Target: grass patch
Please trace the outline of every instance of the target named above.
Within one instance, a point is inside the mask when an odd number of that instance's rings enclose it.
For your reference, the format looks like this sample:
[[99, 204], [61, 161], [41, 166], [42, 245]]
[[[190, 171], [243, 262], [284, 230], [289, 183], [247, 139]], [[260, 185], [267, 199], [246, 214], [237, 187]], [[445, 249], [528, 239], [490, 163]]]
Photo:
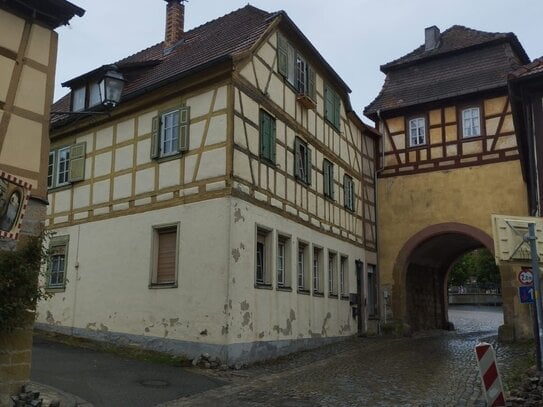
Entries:
[[520, 386], [528, 371], [531, 368], [536, 365], [535, 349], [534, 340], [529, 340], [527, 341], [517, 342], [500, 345], [500, 348], [499, 352], [504, 352], [506, 356], [500, 365], [500, 371], [502, 375], [502, 379], [505, 389], [508, 391], [514, 390]]
[[173, 355], [157, 351], [145, 349], [135, 345], [125, 345], [99, 341], [52, 332], [34, 329], [34, 336], [40, 338], [51, 341], [61, 343], [68, 346], [79, 348], [89, 349], [104, 352], [131, 359], [141, 360], [146, 362], [162, 364], [179, 367], [184, 367], [191, 366], [191, 360], [181, 355]]

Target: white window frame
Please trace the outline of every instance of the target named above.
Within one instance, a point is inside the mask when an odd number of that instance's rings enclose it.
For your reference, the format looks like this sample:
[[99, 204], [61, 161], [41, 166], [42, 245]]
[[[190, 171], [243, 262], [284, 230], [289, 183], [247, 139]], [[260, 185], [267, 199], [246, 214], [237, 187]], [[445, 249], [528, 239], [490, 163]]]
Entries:
[[[161, 115], [160, 138], [160, 156], [164, 157], [180, 153], [179, 152], [179, 130], [181, 118], [179, 109], [175, 109], [164, 113]], [[167, 126], [167, 118], [172, 117], [173, 121], [171, 126]], [[166, 137], [168, 132], [170, 132], [170, 136]], [[165, 147], [169, 144], [168, 148]]]
[[307, 277], [310, 272], [308, 268], [310, 260], [309, 257], [309, 244], [302, 241], [298, 241], [297, 249], [296, 266], [296, 274], [297, 290], [305, 293], [309, 292], [310, 288], [310, 282]]
[[[70, 183], [69, 177], [70, 165], [70, 145], [56, 150], [56, 174], [55, 178], [56, 182], [56, 187], [67, 185]], [[64, 171], [60, 171], [61, 158], [65, 162], [65, 166]], [[67, 151], [67, 156], [64, 158], [62, 158], [62, 153]], [[61, 182], [60, 179], [61, 176], [65, 177], [65, 180]]]
[[329, 295], [337, 296], [337, 269], [336, 265], [337, 261], [337, 252], [328, 251], [328, 289]]
[[421, 116], [415, 117], [409, 120], [409, 143], [410, 147], [414, 147], [421, 146], [426, 144], [426, 118]]
[[54, 186], [55, 178], [55, 167], [56, 169], [55, 160], [55, 151], [51, 151], [49, 152], [48, 167], [47, 184], [47, 188], [51, 188]]
[[278, 288], [291, 288], [292, 281], [291, 272], [291, 237], [277, 232], [276, 259], [276, 282]]
[[346, 295], [347, 291], [346, 289], [348, 276], [348, 257], [341, 254], [340, 259], [340, 294], [343, 298]]
[[315, 249], [314, 248], [313, 259], [313, 291], [319, 293], [322, 291], [320, 285], [320, 275], [319, 268], [320, 270], [319, 257], [320, 257], [317, 252], [319, 250]]
[[[68, 260], [69, 234], [64, 236], [54, 236], [51, 240], [49, 244], [50, 260], [49, 258], [48, 270], [46, 280], [46, 288], [54, 290], [57, 289], [64, 289], [66, 285], [67, 267]], [[62, 270], [54, 270], [55, 262], [54, 260], [57, 256], [62, 258]], [[53, 254], [55, 249], [62, 247], [64, 253], [61, 255], [57, 255]], [[53, 274], [57, 274], [57, 280], [54, 284], [52, 281]], [[58, 283], [58, 276], [60, 273], [62, 276], [62, 281]], [[56, 264], [59, 265], [58, 261]]]
[[463, 138], [469, 138], [478, 137], [482, 134], [481, 130], [480, 107], [469, 107], [462, 110], [462, 118]]

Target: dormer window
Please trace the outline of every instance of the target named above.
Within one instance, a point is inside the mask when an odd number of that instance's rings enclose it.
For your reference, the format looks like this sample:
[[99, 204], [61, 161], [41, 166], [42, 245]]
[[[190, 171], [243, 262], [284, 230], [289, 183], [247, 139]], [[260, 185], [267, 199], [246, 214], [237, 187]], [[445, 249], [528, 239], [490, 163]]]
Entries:
[[76, 111], [81, 111], [85, 109], [86, 101], [86, 87], [79, 87], [81, 88], [74, 89], [72, 92], [72, 110], [78, 112]]
[[71, 87], [71, 111], [87, 113], [85, 111], [101, 105], [108, 109], [116, 106], [119, 102], [122, 95], [125, 80], [123, 76], [115, 65], [108, 65], [91, 72], [91, 73], [64, 83], [62, 85], [67, 87]]

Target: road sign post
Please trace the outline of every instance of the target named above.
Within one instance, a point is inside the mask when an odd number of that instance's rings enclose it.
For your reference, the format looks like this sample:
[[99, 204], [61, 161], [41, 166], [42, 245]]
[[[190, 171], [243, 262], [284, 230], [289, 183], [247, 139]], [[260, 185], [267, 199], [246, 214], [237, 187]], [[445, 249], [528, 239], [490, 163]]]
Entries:
[[526, 238], [530, 245], [530, 251], [535, 293], [535, 297], [536, 319], [537, 327], [534, 326], [534, 336], [536, 336], [537, 370], [541, 372], [543, 364], [542, 358], [543, 340], [543, 308], [541, 296], [541, 288], [539, 267], [538, 262], [539, 260], [537, 252], [536, 242], [537, 238], [535, 234], [535, 223], [528, 223], [528, 234]]

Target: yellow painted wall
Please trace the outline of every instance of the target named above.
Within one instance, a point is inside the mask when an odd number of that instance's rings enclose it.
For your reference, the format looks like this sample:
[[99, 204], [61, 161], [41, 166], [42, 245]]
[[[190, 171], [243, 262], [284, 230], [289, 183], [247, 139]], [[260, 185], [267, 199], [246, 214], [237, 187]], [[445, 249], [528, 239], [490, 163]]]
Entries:
[[416, 174], [399, 177], [382, 178], [378, 180], [378, 204], [379, 226], [380, 268], [382, 284], [394, 284], [392, 273], [395, 260], [401, 248], [413, 235], [429, 226], [441, 223], [458, 222], [478, 228], [492, 236], [490, 214], [502, 214], [526, 216], [528, 212], [526, 200], [526, 187], [523, 181], [518, 160], [501, 163]]

